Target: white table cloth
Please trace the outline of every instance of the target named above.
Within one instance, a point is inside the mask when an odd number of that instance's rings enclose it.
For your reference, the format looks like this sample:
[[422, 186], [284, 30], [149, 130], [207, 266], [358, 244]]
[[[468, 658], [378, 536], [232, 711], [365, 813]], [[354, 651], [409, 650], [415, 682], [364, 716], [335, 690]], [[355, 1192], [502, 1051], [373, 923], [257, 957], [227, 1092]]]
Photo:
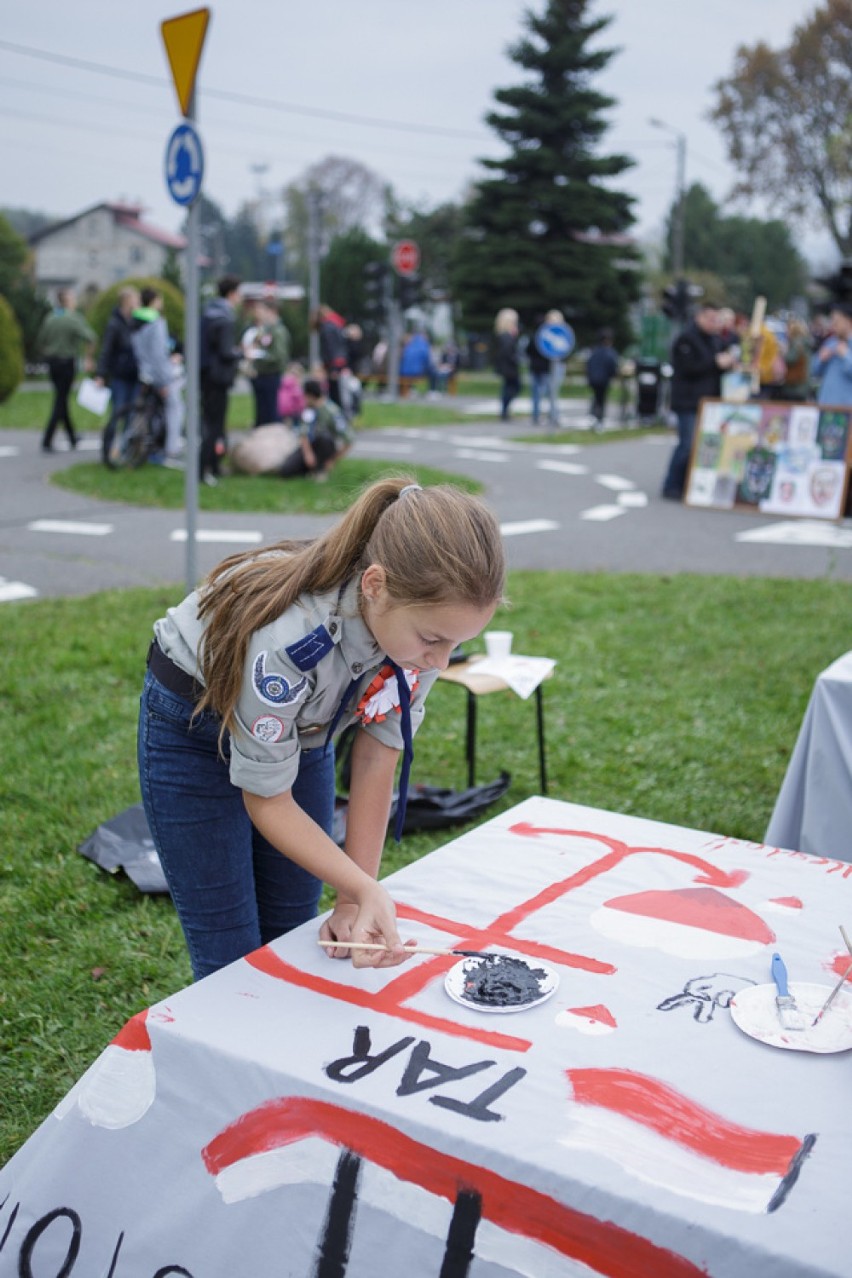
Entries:
[[817, 678], [765, 837], [766, 842], [816, 855], [852, 861], [852, 651], [830, 664]]
[[846, 960], [837, 922], [852, 924], [852, 865], [542, 798], [534, 797], [389, 878], [405, 934], [436, 945], [505, 949], [556, 969], [560, 985], [550, 1000], [516, 1014], [488, 1014], [453, 1003], [443, 985], [454, 958], [422, 955], [400, 968], [364, 972], [325, 956], [311, 924], [133, 1018], [0, 1174], [0, 1277], [11, 1278], [485, 1278], [849, 1278], [852, 1239], [848, 1194], [852, 1124], [849, 1052], [826, 1055], [776, 1049], [738, 1030], [727, 1007], [734, 993], [768, 982], [772, 952], [782, 952], [792, 980], [831, 984]]

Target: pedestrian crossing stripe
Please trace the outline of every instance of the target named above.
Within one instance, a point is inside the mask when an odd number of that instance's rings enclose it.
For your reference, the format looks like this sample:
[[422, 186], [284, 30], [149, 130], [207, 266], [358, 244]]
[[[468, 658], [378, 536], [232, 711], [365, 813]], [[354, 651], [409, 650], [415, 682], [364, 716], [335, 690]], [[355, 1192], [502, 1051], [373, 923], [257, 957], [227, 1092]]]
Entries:
[[796, 546], [815, 546], [841, 549], [852, 548], [852, 529], [824, 521], [802, 519], [774, 523], [738, 533], [734, 539], [738, 542]]
[[17, 581], [9, 581], [4, 578], [0, 578], [0, 603], [11, 602], [38, 596], [38, 591], [25, 583]]

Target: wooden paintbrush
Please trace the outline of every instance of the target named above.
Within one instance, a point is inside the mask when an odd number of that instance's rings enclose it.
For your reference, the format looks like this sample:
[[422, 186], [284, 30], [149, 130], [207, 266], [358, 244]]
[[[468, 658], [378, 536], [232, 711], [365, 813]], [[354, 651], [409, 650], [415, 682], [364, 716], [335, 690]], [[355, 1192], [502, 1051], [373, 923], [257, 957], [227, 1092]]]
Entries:
[[[421, 946], [406, 946], [402, 947], [412, 954], [427, 954], [445, 956], [476, 957], [497, 957], [486, 952], [460, 949], [450, 949]], [[327, 948], [345, 948], [369, 951], [380, 951], [389, 952], [389, 947], [383, 944], [358, 942], [318, 940], [318, 945]]]
[[[840, 979], [832, 990], [828, 998], [812, 1022], [812, 1027], [816, 1025], [830, 1006], [842, 988], [847, 978], [852, 972], [852, 962], [847, 967]], [[840, 932], [850, 954], [852, 954], [852, 944], [843, 926], [840, 924]]]

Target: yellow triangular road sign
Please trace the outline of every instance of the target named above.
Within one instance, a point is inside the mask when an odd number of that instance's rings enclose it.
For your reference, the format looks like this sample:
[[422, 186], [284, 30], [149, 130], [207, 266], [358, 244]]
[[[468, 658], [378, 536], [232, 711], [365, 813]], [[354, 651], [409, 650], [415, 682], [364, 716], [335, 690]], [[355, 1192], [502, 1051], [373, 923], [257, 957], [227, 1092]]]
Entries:
[[161, 31], [167, 54], [178, 99], [183, 116], [188, 116], [197, 71], [210, 16], [210, 9], [203, 8], [161, 22]]

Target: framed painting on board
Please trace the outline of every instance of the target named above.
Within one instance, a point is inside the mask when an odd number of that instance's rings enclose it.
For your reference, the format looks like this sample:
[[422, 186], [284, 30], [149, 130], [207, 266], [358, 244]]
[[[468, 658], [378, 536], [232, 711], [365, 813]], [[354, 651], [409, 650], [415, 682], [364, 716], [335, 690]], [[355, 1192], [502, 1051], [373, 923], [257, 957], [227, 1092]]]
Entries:
[[835, 520], [843, 517], [848, 483], [852, 407], [766, 401], [739, 402], [706, 398], [700, 405], [685, 498], [689, 506], [744, 510], [777, 516]]

